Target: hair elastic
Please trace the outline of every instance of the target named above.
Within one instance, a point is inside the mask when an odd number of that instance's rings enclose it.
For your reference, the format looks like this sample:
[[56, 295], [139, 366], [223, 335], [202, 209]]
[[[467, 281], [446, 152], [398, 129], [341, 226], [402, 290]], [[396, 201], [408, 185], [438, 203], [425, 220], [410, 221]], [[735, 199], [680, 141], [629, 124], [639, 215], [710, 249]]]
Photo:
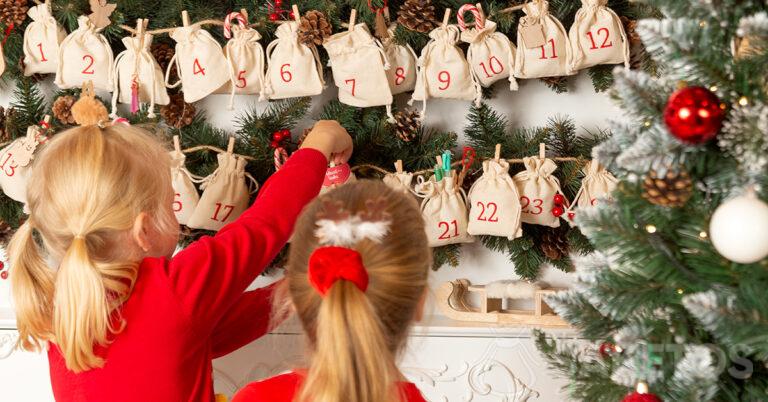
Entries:
[[368, 286], [368, 274], [363, 264], [362, 257], [358, 251], [349, 248], [336, 246], [327, 246], [316, 249], [310, 257], [308, 269], [308, 273], [310, 284], [319, 292], [321, 296], [325, 296], [329, 289], [339, 280], [346, 280], [352, 282], [360, 291], [365, 292]]

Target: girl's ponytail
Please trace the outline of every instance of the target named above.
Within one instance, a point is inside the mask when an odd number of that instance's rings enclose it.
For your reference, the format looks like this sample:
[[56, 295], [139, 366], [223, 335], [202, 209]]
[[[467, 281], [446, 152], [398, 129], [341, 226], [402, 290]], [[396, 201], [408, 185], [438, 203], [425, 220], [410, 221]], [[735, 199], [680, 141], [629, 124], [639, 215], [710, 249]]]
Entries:
[[399, 400], [395, 386], [397, 370], [393, 363], [392, 349], [385, 338], [385, 331], [382, 324], [364, 293], [350, 281], [340, 280], [331, 287], [322, 300], [317, 318], [316, 339], [317, 347], [314, 351], [304, 387], [297, 401], [326, 402], [389, 402]]
[[8, 248], [9, 259], [12, 263], [10, 269], [10, 279], [12, 296], [14, 303], [19, 335], [19, 343], [22, 348], [36, 351], [42, 349], [41, 340], [51, 339], [52, 333], [51, 323], [52, 299], [54, 288], [54, 274], [45, 262], [33, 235], [33, 228], [31, 223], [28, 219], [17, 231], [11, 239]]
[[90, 258], [85, 237], [75, 235], [59, 266], [56, 278], [53, 302], [53, 330], [56, 342], [70, 370], [80, 372], [91, 368], [103, 366], [104, 360], [93, 353], [94, 344], [103, 345], [107, 343], [107, 330], [110, 329], [109, 320], [111, 310], [102, 277], [98, 268]]

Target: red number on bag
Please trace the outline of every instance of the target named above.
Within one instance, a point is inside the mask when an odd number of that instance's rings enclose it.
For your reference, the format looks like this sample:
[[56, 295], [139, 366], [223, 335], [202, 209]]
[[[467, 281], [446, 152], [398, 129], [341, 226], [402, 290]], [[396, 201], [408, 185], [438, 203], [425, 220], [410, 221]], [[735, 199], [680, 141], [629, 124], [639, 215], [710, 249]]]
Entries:
[[438, 77], [438, 81], [445, 84], [445, 86], [443, 87], [439, 87], [437, 88], [441, 90], [445, 90], [450, 86], [451, 78], [450, 73], [444, 70], [439, 72]]
[[43, 43], [38, 43], [37, 47], [38, 47], [41, 56], [41, 60], [39, 61], [43, 62], [48, 61], [45, 56], [43, 51], [42, 44]]
[[395, 71], [395, 85], [401, 85], [405, 80], [406, 79], [404, 67], [397, 67]]
[[[551, 47], [552, 55], [548, 58], [554, 59], [558, 57], [556, 51], [555, 43], [554, 39], [550, 39], [548, 42], [550, 43]], [[541, 47], [540, 45], [541, 51], [541, 55], [540, 59], [547, 59], [545, 49], [543, 44]]]
[[246, 72], [246, 70], [240, 70], [237, 77], [238, 82], [236, 85], [237, 88], [245, 88], [247, 85], [247, 81], [244, 75]]
[[[599, 48], [608, 48], [612, 47], [612, 41], [609, 42], [610, 32], [608, 28], [603, 27], [603, 28], [598, 29], [597, 33], [599, 36], [601, 32], [605, 32], [605, 36], [603, 42]], [[590, 50], [594, 50], [598, 48], [593, 37], [593, 32], [587, 32], [587, 36], [588, 36], [591, 42], [591, 46]]]
[[[9, 166], [8, 164], [9, 160], [14, 156], [10, 153], [8, 153], [7, 156], [0, 166], [0, 169], [3, 169], [3, 171], [6, 175], [6, 176], [10, 177], [14, 176], [15, 172], [15, 168], [18, 167], [13, 163], [12, 162]], [[7, 164], [7, 169], [6, 167]]]
[[288, 63], [281, 65], [280, 71], [281, 79], [285, 82], [290, 82], [292, 79], [292, 74], [291, 72], [286, 70], [286, 67], [292, 66]]
[[[444, 228], [444, 232], [438, 238], [442, 240], [448, 239], [459, 236], [457, 221], [454, 220], [450, 222], [440, 221], [438, 227], [440, 228]], [[453, 225], [454, 231], [453, 235], [450, 233], [451, 225]]]
[[351, 95], [354, 96], [355, 96], [356, 81], [356, 79], [348, 79], [343, 82], [346, 84], [352, 83], [351, 84]]
[[[495, 75], [502, 73], [505, 70], [500, 60], [495, 56], [491, 56], [488, 62], [489, 67], [491, 72]], [[480, 65], [483, 69], [486, 75], [487, 79], [493, 76], [488, 72], [488, 68], [486, 67], [485, 62], [481, 62]]]
[[175, 193], [175, 198], [173, 202], [173, 211], [175, 212], [179, 212], [183, 209], [183, 205], [181, 201], [177, 199], [179, 198], [181, 194], [179, 193]]
[[[476, 204], [481, 208], [481, 212], [477, 218], [478, 221], [498, 222], [498, 217], [496, 217], [497, 211], [497, 204], [493, 202], [490, 202], [484, 205], [481, 201]], [[489, 217], [485, 217], [486, 207], [489, 211], [492, 207], [493, 211]]]
[[82, 70], [82, 74], [87, 74], [91, 75], [94, 74], [94, 69], [93, 71], [92, 67], [94, 63], [94, 58], [90, 55], [84, 55], [82, 59], [84, 61], [89, 60], [89, 64]]
[[533, 208], [538, 209], [535, 213], [527, 208], [531, 205], [531, 200], [525, 196], [520, 197], [521, 205], [521, 212], [536, 215], [540, 215], [543, 211], [543, 199], [533, 199]]
[[205, 74], [205, 70], [200, 64], [199, 59], [196, 58], [193, 64], [193, 75], [199, 75], [197, 74], [207, 75]]
[[[225, 222], [229, 217], [233, 211], [235, 206], [231, 205], [223, 205], [220, 203], [216, 203], [216, 210], [212, 218], [211, 219], [215, 221]], [[224, 214], [223, 218], [219, 219], [218, 218], [219, 213], [223, 208]]]

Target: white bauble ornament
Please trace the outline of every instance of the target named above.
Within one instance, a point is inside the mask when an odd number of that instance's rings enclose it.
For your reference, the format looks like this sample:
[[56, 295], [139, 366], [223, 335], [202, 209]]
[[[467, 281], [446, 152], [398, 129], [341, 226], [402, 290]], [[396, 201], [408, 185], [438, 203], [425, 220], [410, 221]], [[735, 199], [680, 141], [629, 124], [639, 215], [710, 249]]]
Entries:
[[749, 191], [745, 194], [728, 200], [716, 209], [710, 221], [709, 234], [715, 249], [724, 257], [734, 262], [746, 264], [757, 262], [768, 256], [768, 206], [755, 195], [753, 191]]

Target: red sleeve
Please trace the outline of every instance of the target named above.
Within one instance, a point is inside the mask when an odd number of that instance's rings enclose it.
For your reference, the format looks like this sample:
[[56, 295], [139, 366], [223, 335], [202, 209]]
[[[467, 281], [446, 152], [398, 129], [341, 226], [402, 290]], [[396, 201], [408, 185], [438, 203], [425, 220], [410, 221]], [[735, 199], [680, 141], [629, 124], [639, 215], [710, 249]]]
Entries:
[[166, 264], [166, 269], [171, 287], [179, 299], [182, 308], [194, 327], [201, 332], [200, 336], [207, 336], [216, 324], [243, 293], [247, 287], [275, 257], [288, 240], [298, 216], [305, 205], [318, 195], [327, 166], [327, 160], [321, 152], [311, 149], [304, 149], [296, 152], [279, 171], [267, 180], [254, 204], [234, 222], [224, 227], [213, 237], [203, 237], [180, 252]]
[[226, 313], [213, 329], [212, 338], [212, 352], [215, 359], [230, 353], [248, 344], [264, 335], [270, 330], [280, 324], [281, 318], [272, 316], [273, 308], [273, 294], [280, 281], [269, 286], [244, 293]]

